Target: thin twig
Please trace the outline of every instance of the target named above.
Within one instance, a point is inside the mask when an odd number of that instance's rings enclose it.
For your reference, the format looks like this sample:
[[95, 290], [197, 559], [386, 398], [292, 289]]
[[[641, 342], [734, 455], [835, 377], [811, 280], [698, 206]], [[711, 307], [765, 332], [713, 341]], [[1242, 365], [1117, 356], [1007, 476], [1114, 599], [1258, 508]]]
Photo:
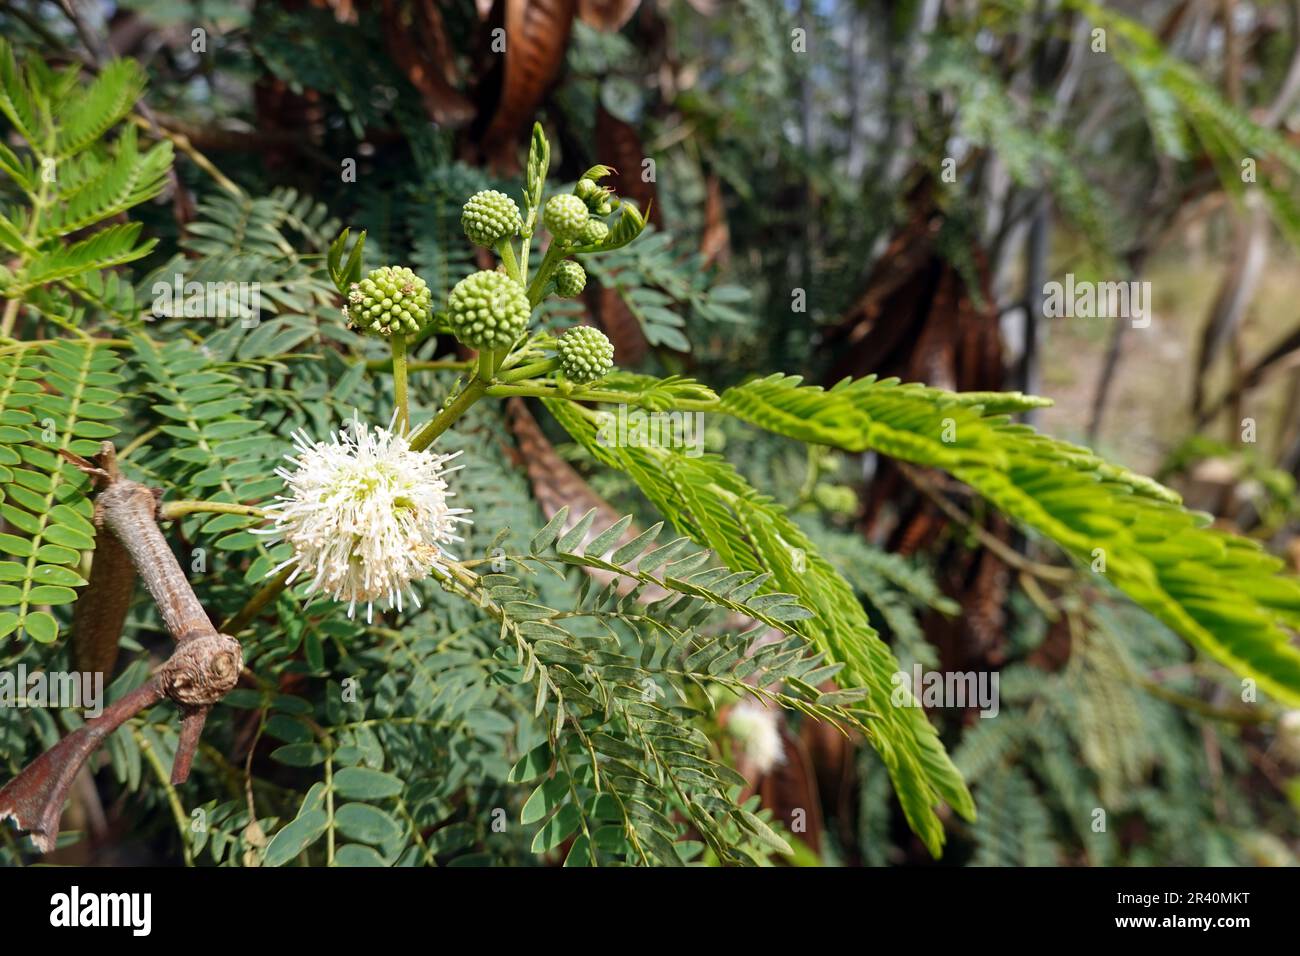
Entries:
[[1002, 561], [1011, 567], [1032, 575], [1042, 580], [1060, 584], [1071, 582], [1076, 579], [1076, 573], [1072, 569], [1036, 562], [1018, 553], [977, 523], [958, 506], [952, 502], [937, 489], [913, 466], [898, 462], [900, 468], [911, 483], [916, 487], [951, 519], [973, 535]]

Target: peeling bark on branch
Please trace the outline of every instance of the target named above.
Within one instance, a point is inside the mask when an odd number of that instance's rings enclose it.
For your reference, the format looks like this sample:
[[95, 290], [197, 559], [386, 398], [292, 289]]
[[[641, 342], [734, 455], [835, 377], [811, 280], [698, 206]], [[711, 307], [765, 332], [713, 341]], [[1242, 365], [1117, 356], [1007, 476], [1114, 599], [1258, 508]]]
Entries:
[[93, 478], [97, 491], [94, 523], [101, 533], [97, 552], [91, 580], [78, 601], [77, 621], [85, 627], [77, 635], [76, 659], [106, 673], [111, 670], [135, 575], [124, 570], [122, 556], [127, 556], [157, 604], [169, 632], [178, 642], [175, 652], [146, 682], [42, 754], [0, 791], [0, 821], [9, 818], [30, 835], [43, 853], [53, 849], [57, 840], [60, 814], [76, 776], [98, 746], [123, 723], [165, 698], [174, 701], [182, 711], [182, 726], [173, 765], [172, 784], [182, 784], [188, 777], [205, 719], [212, 706], [235, 686], [243, 665], [242, 648], [234, 638], [216, 631], [157, 526], [158, 493], [119, 475], [112, 444], [106, 442], [94, 461], [67, 455], [81, 470]]
[[128, 553], [114, 535], [98, 528], [88, 584], [83, 596], [94, 595], [95, 601], [79, 600], [74, 604], [71, 646], [71, 668], [78, 673], [101, 673], [107, 685], [115, 669], [119, 651], [119, 644], [136, 578], [136, 571]]

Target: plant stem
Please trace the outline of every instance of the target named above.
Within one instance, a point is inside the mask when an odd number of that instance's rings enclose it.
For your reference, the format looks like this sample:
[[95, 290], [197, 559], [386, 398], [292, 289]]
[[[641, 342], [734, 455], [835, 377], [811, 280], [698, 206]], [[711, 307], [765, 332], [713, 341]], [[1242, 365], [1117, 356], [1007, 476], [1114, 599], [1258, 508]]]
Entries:
[[157, 500], [146, 486], [118, 477], [115, 460], [110, 454], [111, 444], [105, 442], [105, 448], [98, 460], [105, 475], [104, 487], [96, 496], [96, 516], [101, 527], [115, 536], [129, 555], [146, 587], [155, 601], [167, 629], [179, 644], [202, 636], [216, 636], [216, 631], [156, 523]]
[[416, 452], [425, 449], [466, 411], [488, 391], [488, 381], [476, 375], [459, 395], [437, 416], [417, 433], [410, 443], [410, 448]]
[[327, 819], [327, 849], [326, 866], [333, 866], [335, 862], [335, 814], [333, 776], [334, 746], [332, 738], [327, 737], [327, 744], [330, 749], [326, 759], [325, 774], [326, 807]]
[[2, 321], [0, 321], [0, 335], [8, 338], [12, 332], [21, 303], [21, 298], [15, 296], [7, 301]]
[[[466, 371], [473, 367], [473, 362], [454, 360], [412, 360], [408, 358], [407, 365], [408, 372], [421, 371]], [[394, 364], [392, 358], [367, 361], [366, 365], [367, 371], [380, 372], [393, 372]], [[408, 355], [409, 345], [414, 343], [408, 343]]]
[[1000, 539], [989, 532], [927, 480], [919, 469], [901, 462], [896, 463], [910, 482], [939, 508], [948, 518], [964, 528], [1008, 566], [1033, 575], [1041, 580], [1057, 584], [1067, 584], [1077, 579], [1077, 573], [1070, 568], [1036, 562], [1018, 553]]
[[194, 500], [184, 500], [163, 503], [158, 510], [162, 520], [175, 520], [188, 515], [198, 513], [230, 514], [261, 518], [266, 514], [263, 509], [255, 506], [221, 502]]
[[237, 198], [243, 198], [244, 194], [243, 190], [225, 175], [202, 153], [194, 146], [187, 135], [171, 130], [150, 122], [148, 118], [133, 113], [129, 118], [135, 125], [149, 133], [169, 140], [175, 148], [183, 153], [202, 170], [214, 179], [219, 186]]
[[820, 470], [820, 452], [818, 447], [810, 444], [806, 449], [807, 470], [804, 482], [797, 496], [798, 505], [813, 501], [813, 496]]
[[542, 398], [553, 397], [558, 398], [565, 397], [557, 390], [547, 385], [519, 384], [510, 385], [504, 384], [490, 386], [487, 390], [487, 394], [493, 397], [535, 397]]
[[[0, 335], [0, 340], [5, 343], [0, 349], [0, 355], [22, 352], [31, 349], [41, 349], [55, 340], [44, 338], [17, 340]], [[88, 336], [82, 339], [79, 344], [83, 344], [93, 348], [124, 348], [131, 344], [129, 340]]]
[[[48, 116], [46, 125], [49, 138], [49, 149], [42, 150], [31, 144], [41, 167], [40, 185], [35, 195], [28, 194], [32, 201], [31, 219], [23, 239], [24, 250], [20, 253], [18, 265], [10, 264], [11, 271], [16, 273], [27, 266], [33, 254], [32, 250], [41, 226], [44, 212], [49, 200], [49, 177], [45, 174], [44, 163], [48, 159], [55, 131], [49, 127]], [[13, 291], [13, 297], [8, 300], [3, 317], [0, 321], [0, 336], [7, 339], [11, 337], [22, 301], [21, 291]]]
[[288, 579], [295, 569], [292, 565], [281, 570], [277, 575], [254, 594], [239, 612], [226, 621], [222, 626], [223, 632], [235, 635], [248, 626], [265, 605], [277, 597], [285, 589]]
[[397, 425], [400, 433], [404, 435], [409, 426], [408, 390], [407, 385], [407, 353], [405, 336], [396, 332], [392, 337], [393, 367], [394, 386], [397, 411]]
[[520, 267], [521, 285], [527, 282], [531, 243], [535, 233], [539, 207], [532, 204], [531, 198], [527, 200], [528, 206], [528, 213], [522, 233]]
[[499, 376], [499, 382], [504, 383], [514, 383], [546, 374], [560, 367], [560, 361], [556, 358], [551, 358], [516, 368]]
[[530, 306], [535, 308], [542, 299], [546, 283], [550, 278], [556, 266], [565, 254], [565, 244], [553, 239], [548, 247], [536, 275], [528, 287], [528, 295]]
[[1212, 720], [1219, 720], [1244, 725], [1267, 723], [1275, 718], [1272, 714], [1259, 708], [1220, 708], [1194, 697], [1172, 690], [1139, 675], [1130, 675], [1131, 681], [1148, 693], [1167, 702]]
[[496, 250], [501, 259], [507, 275], [522, 286], [525, 280], [521, 273], [519, 263], [516, 258], [511, 240], [507, 238], [500, 241], [496, 246]]
[[[614, 404], [626, 404], [640, 407], [644, 404], [643, 396], [637, 393], [609, 390], [576, 388], [566, 394], [548, 383], [505, 384], [493, 384], [485, 391], [491, 397], [531, 397], [565, 399], [577, 402], [587, 401]], [[666, 411], [674, 410], [683, 411], [716, 412], [720, 409], [718, 399], [677, 399], [670, 409], [659, 409]]]
[[159, 428], [155, 427], [141, 433], [120, 451], [117, 455], [118, 462], [124, 460], [138, 449], [146, 444], [162, 432]]
[[142, 755], [152, 768], [165, 792], [168, 804], [177, 827], [180, 840], [183, 859], [186, 866], [194, 866], [189, 834], [189, 818], [185, 813], [175, 788], [172, 783], [159, 755], [148, 737], [138, 729], [132, 727], [132, 731]]
[[102, 673], [106, 682], [112, 678], [118, 657], [120, 639], [132, 599], [136, 578], [136, 569], [123, 545], [113, 533], [99, 527], [95, 535], [95, 546], [84, 600], [78, 600], [73, 607], [73, 627], [70, 650], [72, 670], [85, 673]]
[[[112, 660], [134, 576], [123, 570], [126, 556], [144, 582], [177, 646], [170, 658], [142, 685], [121, 698], [39, 756], [0, 791], [0, 817], [11, 816], [20, 829], [29, 830], [37, 846], [47, 853], [57, 843], [59, 815], [74, 781], [94, 751], [126, 721], [165, 698], [180, 706], [182, 719], [169, 785], [173, 788], [187, 780], [205, 720], [212, 707], [234, 687], [243, 666], [240, 644], [215, 630], [157, 525], [157, 498], [150, 488], [120, 476], [112, 443], [103, 442], [100, 453], [91, 460], [64, 453], [95, 484], [95, 523], [102, 550], [95, 560], [90, 587], [102, 593], [86, 593], [78, 603], [103, 614], [104, 618], [89, 635], [99, 647], [82, 646], [78, 651], [80, 660], [96, 663], [101, 653]], [[162, 779], [166, 776], [155, 753], [148, 757]], [[103, 593], [106, 587], [120, 594]]]

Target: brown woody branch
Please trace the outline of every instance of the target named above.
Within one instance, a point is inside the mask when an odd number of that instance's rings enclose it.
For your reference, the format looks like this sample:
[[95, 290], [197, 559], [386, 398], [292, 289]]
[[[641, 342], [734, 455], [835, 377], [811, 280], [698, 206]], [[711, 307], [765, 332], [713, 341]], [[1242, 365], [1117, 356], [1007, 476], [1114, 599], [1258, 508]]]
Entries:
[[122, 543], [113, 534], [98, 534], [87, 587], [82, 599], [74, 604], [70, 656], [71, 670], [80, 673], [101, 673], [107, 678], [114, 672], [118, 656], [119, 642], [129, 608], [136, 579], [135, 566]]
[[77, 603], [73, 655], [76, 664], [111, 673], [136, 573], [143, 579], [177, 645], [175, 652], [146, 682], [60, 741], [0, 790], [0, 821], [10, 817], [20, 829], [28, 831], [42, 853], [52, 850], [57, 840], [60, 814], [75, 778], [97, 747], [126, 721], [166, 698], [176, 703], [182, 711], [182, 724], [172, 772], [173, 785], [187, 780], [205, 719], [212, 706], [234, 687], [243, 666], [241, 645], [212, 625], [158, 527], [158, 493], [119, 474], [112, 444], [105, 442], [94, 461], [67, 455], [94, 483], [97, 490], [94, 521], [99, 532], [89, 585]]

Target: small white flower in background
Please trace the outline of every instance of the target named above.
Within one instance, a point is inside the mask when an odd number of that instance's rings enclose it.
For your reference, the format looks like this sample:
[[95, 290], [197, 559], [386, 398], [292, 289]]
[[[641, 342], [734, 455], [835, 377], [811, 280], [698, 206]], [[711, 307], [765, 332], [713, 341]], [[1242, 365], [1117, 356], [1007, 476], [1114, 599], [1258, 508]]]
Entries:
[[784, 762], [785, 758], [776, 711], [765, 707], [753, 699], [744, 699], [732, 708], [727, 720], [728, 729], [742, 747], [746, 756], [760, 773], [767, 773]]
[[1285, 712], [1277, 722], [1277, 746], [1285, 758], [1296, 765], [1300, 765], [1300, 710], [1291, 710]]
[[461, 452], [450, 455], [411, 450], [407, 437], [392, 430], [364, 424], [355, 418], [328, 441], [313, 442], [302, 430], [293, 435], [298, 454], [285, 456], [295, 468], [275, 470], [286, 481], [288, 493], [268, 509], [276, 525], [265, 532], [290, 543], [295, 553], [270, 574], [296, 564], [288, 582], [310, 575], [309, 594], [321, 591], [349, 604], [348, 615], [353, 616], [358, 603], [367, 603], [367, 622], [373, 619], [373, 601], [386, 597], [389, 608], [403, 609], [403, 591], [419, 606], [412, 583], [425, 578], [446, 559], [457, 560], [444, 546], [464, 539], [455, 533], [459, 524], [470, 524], [469, 509], [449, 507], [446, 474], [459, 469], [445, 466]]

